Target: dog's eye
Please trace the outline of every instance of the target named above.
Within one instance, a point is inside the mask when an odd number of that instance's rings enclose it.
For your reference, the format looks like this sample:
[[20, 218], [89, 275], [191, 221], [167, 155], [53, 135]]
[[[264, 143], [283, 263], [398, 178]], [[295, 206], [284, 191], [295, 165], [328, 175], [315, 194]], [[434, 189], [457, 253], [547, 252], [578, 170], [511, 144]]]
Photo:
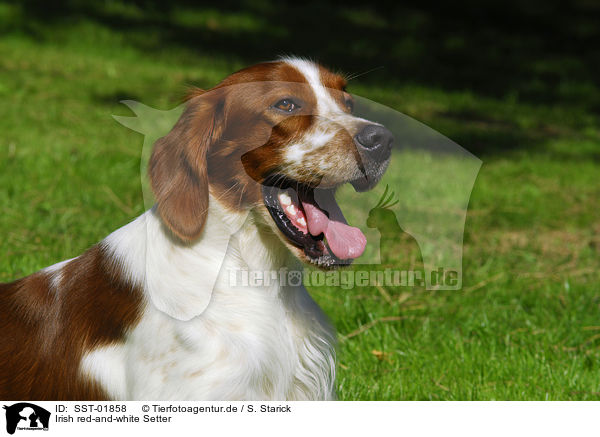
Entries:
[[350, 98], [349, 98], [344, 101], [345, 105], [349, 112], [353, 112], [354, 108], [354, 101]]
[[283, 99], [279, 101], [274, 105], [273, 106], [278, 109], [287, 112], [292, 112], [300, 108], [300, 107], [297, 103], [290, 99]]

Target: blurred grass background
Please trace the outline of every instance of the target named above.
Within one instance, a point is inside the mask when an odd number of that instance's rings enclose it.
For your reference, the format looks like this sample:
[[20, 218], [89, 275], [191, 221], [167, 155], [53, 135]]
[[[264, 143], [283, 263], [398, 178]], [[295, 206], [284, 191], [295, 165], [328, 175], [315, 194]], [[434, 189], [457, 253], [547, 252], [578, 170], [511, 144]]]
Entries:
[[350, 91], [410, 115], [446, 135], [481, 158], [484, 162], [472, 195], [465, 229], [463, 290], [450, 292], [405, 288], [311, 289], [312, 293], [339, 330], [338, 389], [340, 399], [531, 400], [600, 399], [600, 219], [598, 214], [600, 154], [600, 4], [592, 1], [514, 1], [409, 2], [393, 6], [351, 1], [343, 5], [330, 1], [286, 4], [269, 0], [230, 2], [153, 1], [28, 1], [0, 3], [0, 281], [8, 281], [76, 255], [143, 211], [139, 174], [142, 136], [115, 123], [110, 114], [132, 115], [119, 101], [128, 98], [165, 110], [177, 105], [188, 84], [208, 88], [236, 69], [283, 54], [307, 55], [345, 73], [367, 73], [350, 82]]

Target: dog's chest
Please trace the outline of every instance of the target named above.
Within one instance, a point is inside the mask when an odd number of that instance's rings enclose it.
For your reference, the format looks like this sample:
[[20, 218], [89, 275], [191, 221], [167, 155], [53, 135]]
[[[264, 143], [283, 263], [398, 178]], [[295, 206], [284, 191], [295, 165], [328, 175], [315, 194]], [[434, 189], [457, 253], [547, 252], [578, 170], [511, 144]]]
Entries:
[[[113, 398], [146, 399], [201, 399], [208, 400], [231, 399], [330, 399], [333, 395], [333, 372], [334, 360], [331, 334], [319, 311], [303, 288], [288, 290], [283, 303], [281, 294], [269, 290], [244, 288], [223, 293], [215, 293], [208, 309], [201, 315], [189, 321], [179, 321], [149, 306], [140, 322], [129, 334], [125, 344], [96, 350], [84, 359], [84, 369], [97, 380], [105, 382], [104, 387]], [[226, 294], [236, 292], [234, 299]], [[102, 363], [113, 368], [102, 369]]]
[[[213, 201], [213, 213], [209, 215], [205, 237], [192, 247], [181, 247], [173, 244], [163, 233], [159, 222], [152, 211], [111, 235], [106, 242], [130, 279], [144, 288], [146, 305], [136, 326], [128, 331], [123, 342], [95, 349], [85, 354], [80, 365], [82, 373], [100, 384], [112, 399], [242, 400], [332, 399], [335, 372], [334, 333], [322, 312], [303, 287], [284, 287], [275, 282], [263, 287], [235, 286], [231, 283], [231, 272], [249, 271], [276, 272], [288, 263], [287, 253], [275, 235], [261, 235], [250, 219], [234, 234], [223, 230], [223, 213]], [[218, 256], [224, 254], [220, 267], [213, 265]], [[205, 280], [216, 272], [215, 282]]]

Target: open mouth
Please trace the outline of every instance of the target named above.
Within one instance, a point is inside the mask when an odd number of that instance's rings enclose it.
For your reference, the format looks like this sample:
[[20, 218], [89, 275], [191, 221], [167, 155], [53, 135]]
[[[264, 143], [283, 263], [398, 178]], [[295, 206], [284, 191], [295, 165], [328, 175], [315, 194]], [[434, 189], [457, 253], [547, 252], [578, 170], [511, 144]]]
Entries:
[[311, 187], [276, 174], [263, 182], [262, 191], [264, 202], [273, 220], [281, 231], [291, 243], [302, 249], [311, 262], [322, 267], [332, 267], [338, 265], [348, 265], [355, 259], [362, 255], [366, 245], [366, 238], [360, 229], [348, 225], [334, 197], [335, 189], [324, 189]]

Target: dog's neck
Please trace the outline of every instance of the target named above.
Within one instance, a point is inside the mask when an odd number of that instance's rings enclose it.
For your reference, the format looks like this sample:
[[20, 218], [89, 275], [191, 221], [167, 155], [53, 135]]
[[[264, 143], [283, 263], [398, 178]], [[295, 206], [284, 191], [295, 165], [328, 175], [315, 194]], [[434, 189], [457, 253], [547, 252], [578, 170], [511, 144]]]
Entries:
[[[153, 208], [106, 238], [101, 244], [104, 250], [110, 252], [130, 282], [142, 289], [145, 301], [138, 324], [130, 329], [120, 346], [111, 345], [94, 349], [82, 359], [82, 372], [97, 381], [108, 381], [104, 388], [113, 398], [210, 399], [330, 399], [334, 398], [335, 342], [334, 330], [302, 284], [282, 284], [277, 274], [272, 276], [269, 284], [232, 284], [232, 277], [241, 270], [277, 273], [280, 268], [299, 269], [299, 262], [257, 213], [237, 214], [223, 207], [212, 197], [203, 235], [195, 242], [185, 245], [173, 238]], [[135, 369], [128, 378], [118, 376], [120, 368]], [[166, 374], [170, 382], [164, 383]]]
[[155, 207], [147, 211], [135, 220], [106, 237], [102, 244], [116, 256], [130, 282], [143, 288], [153, 305], [176, 319], [188, 320], [202, 313], [209, 303], [213, 292], [220, 288], [230, 288], [232, 279], [242, 270], [264, 272], [278, 272], [282, 267], [292, 268], [299, 263], [269, 227], [262, 223], [258, 214], [251, 212], [233, 212], [227, 210], [211, 195], [205, 228], [200, 238], [190, 244], [184, 244], [173, 236], [162, 222]]

